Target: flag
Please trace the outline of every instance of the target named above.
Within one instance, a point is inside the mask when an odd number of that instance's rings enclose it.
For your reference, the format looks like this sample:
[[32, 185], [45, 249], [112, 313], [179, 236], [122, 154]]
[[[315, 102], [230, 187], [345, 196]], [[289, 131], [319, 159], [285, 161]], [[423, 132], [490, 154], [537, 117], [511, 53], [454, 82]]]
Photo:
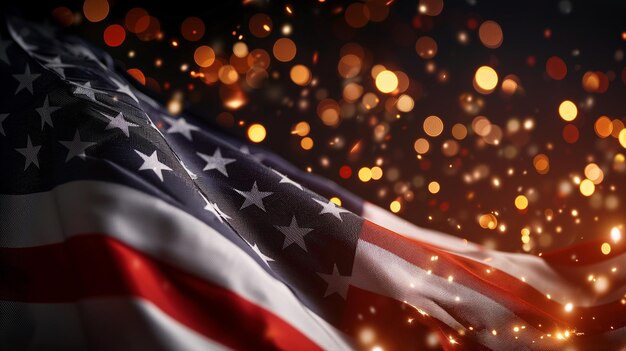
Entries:
[[[600, 242], [589, 242], [539, 256], [493, 251], [455, 237], [419, 228], [361, 199], [326, 179], [301, 171], [261, 147], [245, 143], [192, 114], [172, 115], [142, 88], [134, 86], [108, 55], [79, 39], [17, 17], [9, 17], [0, 33], [0, 345], [9, 350], [204, 350], [211, 349], [272, 350], [343, 350], [361, 348], [376, 350], [411, 350], [423, 347], [423, 327], [435, 331], [444, 349], [623, 349], [625, 335], [623, 247], [616, 244], [609, 256], [598, 250]], [[610, 275], [614, 293], [599, 296], [587, 281], [595, 274]]]

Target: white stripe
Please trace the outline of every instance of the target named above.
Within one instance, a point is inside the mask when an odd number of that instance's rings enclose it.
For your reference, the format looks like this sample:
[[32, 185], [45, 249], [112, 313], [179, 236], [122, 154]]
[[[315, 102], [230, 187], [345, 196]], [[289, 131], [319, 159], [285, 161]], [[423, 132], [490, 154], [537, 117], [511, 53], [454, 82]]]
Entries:
[[[463, 331], [469, 337], [494, 350], [515, 349], [524, 349], [531, 345], [544, 349], [562, 348], [546, 337], [540, 338], [544, 334], [533, 326], [518, 317], [507, 308], [496, 301], [476, 291], [455, 282], [429, 273], [389, 251], [363, 240], [358, 241], [350, 285], [405, 302], [447, 325], [457, 331]], [[513, 333], [513, 326], [526, 326], [520, 333]], [[497, 331], [496, 337], [492, 333], [493, 329]], [[470, 325], [474, 330], [469, 330]]]
[[228, 350], [226, 347], [180, 324], [151, 303], [142, 299], [122, 298], [99, 298], [83, 300], [77, 303], [44, 304], [0, 301], [0, 311], [3, 311], [0, 335], [0, 344], [8, 350], [93, 350], [192, 350], [196, 351], [209, 350]]
[[76, 181], [61, 185], [48, 192], [24, 195], [0, 195], [0, 247], [30, 247], [61, 242], [70, 237], [87, 233], [104, 233], [128, 245], [226, 288], [276, 314], [323, 348], [336, 350], [349, 348], [341, 333], [306, 308], [284, 284], [273, 277], [245, 252], [207, 225], [189, 214], [161, 200], [123, 185], [96, 181]]
[[[544, 295], [550, 295], [551, 299], [562, 304], [572, 303], [576, 306], [589, 307], [619, 301], [626, 290], [626, 270], [622, 269], [619, 263], [625, 259], [626, 255], [621, 255], [596, 264], [581, 267], [575, 266], [567, 267], [567, 277], [550, 266], [541, 258], [530, 254], [507, 253], [487, 249], [479, 245], [449, 235], [419, 227], [373, 204], [365, 203], [362, 216], [371, 221], [408, 238], [427, 243], [457, 255], [485, 264], [519, 279], [523, 277], [526, 282]], [[611, 291], [600, 297], [593, 289], [593, 285], [589, 284], [586, 288], [581, 286], [590, 274], [597, 276], [603, 275], [610, 278]], [[610, 270], [614, 267], [619, 267], [615, 273]]]

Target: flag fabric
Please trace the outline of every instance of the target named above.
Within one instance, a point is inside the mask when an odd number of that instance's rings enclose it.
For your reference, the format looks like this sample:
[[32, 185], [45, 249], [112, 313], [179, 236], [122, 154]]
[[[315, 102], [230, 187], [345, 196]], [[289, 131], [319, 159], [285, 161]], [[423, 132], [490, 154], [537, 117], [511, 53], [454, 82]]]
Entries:
[[[601, 254], [598, 243], [590, 242], [540, 256], [497, 252], [448, 235], [419, 228], [359, 198], [327, 180], [299, 170], [258, 146], [246, 144], [191, 114], [170, 115], [164, 107], [116, 69], [110, 57], [81, 40], [12, 16], [0, 32], [0, 317], [0, 344], [4, 350], [185, 350], [230, 349], [341, 350], [363, 348], [386, 350], [419, 350], [424, 326], [436, 332], [444, 349], [624, 349], [626, 338], [623, 249], [617, 245], [609, 256]], [[609, 294], [599, 296], [587, 279], [592, 274], [610, 275], [612, 288]], [[338, 196], [344, 207], [329, 200]]]

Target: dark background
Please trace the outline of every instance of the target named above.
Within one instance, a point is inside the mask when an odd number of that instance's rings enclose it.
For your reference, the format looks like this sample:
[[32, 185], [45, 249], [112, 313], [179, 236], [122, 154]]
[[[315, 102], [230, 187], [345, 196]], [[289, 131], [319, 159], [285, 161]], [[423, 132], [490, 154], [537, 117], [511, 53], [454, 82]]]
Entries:
[[[397, 0], [391, 4], [388, 19], [353, 30], [345, 25], [343, 10], [353, 1], [296, 1], [288, 2], [244, 1], [117, 1], [110, 1], [111, 11], [105, 20], [94, 24], [84, 19], [64, 28], [106, 49], [122, 68], [138, 68], [148, 77], [153, 78], [165, 103], [178, 91], [182, 92], [186, 105], [213, 123], [221, 112], [228, 111], [237, 123], [219, 126], [244, 138], [249, 123], [262, 123], [269, 133], [262, 144], [304, 169], [326, 176], [371, 202], [388, 209], [391, 201], [398, 200], [403, 204], [399, 215], [421, 226], [432, 228], [503, 250], [521, 251], [520, 229], [530, 227], [533, 246], [528, 251], [538, 253], [587, 239], [607, 236], [611, 227], [624, 225], [624, 174], [612, 170], [613, 155], [624, 151], [615, 138], [599, 139], [592, 128], [595, 120], [602, 115], [625, 120], [626, 90], [622, 78], [625, 61], [616, 59], [616, 52], [626, 49], [622, 34], [626, 29], [626, 1], [445, 1], [443, 13], [433, 18], [417, 13], [417, 1]], [[316, 114], [317, 92], [324, 89], [328, 97], [340, 100], [343, 80], [337, 73], [340, 48], [349, 41], [362, 45], [371, 61], [361, 73], [364, 90], [376, 92], [368, 71], [372, 64], [383, 64], [390, 69], [403, 71], [412, 79], [408, 93], [415, 98], [415, 108], [397, 120], [386, 118], [380, 109], [358, 114], [333, 128], [324, 125]], [[281, 63], [272, 58], [264, 88], [246, 91], [248, 104], [233, 112], [224, 107], [218, 84], [208, 86], [178, 68], [185, 62], [193, 69], [193, 51], [200, 45], [211, 45], [219, 55], [227, 57], [238, 32], [249, 47], [270, 51], [283, 23], [293, 26], [291, 37], [299, 50], [293, 62]], [[509, 119], [533, 119], [535, 126], [524, 143], [515, 145], [519, 154], [513, 160], [502, 157], [502, 148], [512, 144], [513, 136], [506, 135], [499, 146], [482, 146], [472, 134], [460, 143], [462, 151], [455, 157], [444, 157], [440, 150], [454, 123], [470, 124], [475, 115], [484, 115], [504, 130]], [[142, 7], [159, 20], [164, 39], [145, 42], [129, 33], [121, 47], [108, 48], [102, 39], [104, 28], [113, 23], [123, 24], [126, 12], [133, 7]], [[589, 161], [599, 164], [606, 174], [603, 183], [595, 187], [602, 204], [609, 195], [620, 198], [617, 209], [591, 205], [592, 198], [583, 197], [575, 187], [568, 196], [558, 195], [558, 184], [582, 173]], [[489, 95], [478, 94], [471, 85], [474, 72], [481, 65], [491, 65], [502, 78], [511, 73], [519, 77], [523, 90], [509, 98], [497, 91]], [[39, 3], [17, 2], [10, 4], [31, 18], [54, 21], [50, 13], [62, 5], [81, 15], [82, 1], [53, 0]], [[421, 122], [430, 114], [442, 117], [446, 128], [439, 138], [429, 138], [432, 150], [419, 161], [412, 145], [418, 137], [425, 137]], [[583, 105], [574, 123], [580, 131], [580, 140], [574, 144], [564, 142], [561, 132], [566, 123], [557, 116], [558, 103], [567, 99]], [[469, 21], [495, 20], [502, 28], [505, 40], [499, 49], [485, 49], [474, 30], [467, 28]], [[415, 40], [425, 34], [437, 40], [436, 72], [446, 71], [449, 77], [444, 83], [424, 69], [428, 61], [416, 55]], [[580, 82], [584, 72], [601, 71], [613, 78], [606, 93], [586, 93]], [[196, 43], [183, 40], [179, 26], [189, 15], [201, 18], [207, 27], [204, 37]], [[257, 12], [269, 15], [275, 24], [271, 36], [258, 39], [248, 33], [248, 19]], [[298, 87], [289, 80], [289, 69], [298, 62], [309, 67], [319, 82], [316, 87]], [[554, 54], [565, 60], [568, 68], [567, 78], [558, 82], [546, 76], [545, 61]], [[292, 126], [300, 121], [308, 121], [315, 144], [313, 150], [304, 151], [299, 145], [301, 137], [291, 134]], [[380, 158], [385, 174], [381, 180], [361, 183], [356, 176], [358, 168], [374, 166]], [[483, 229], [477, 224], [478, 215], [497, 211], [498, 223], [506, 226], [504, 232]], [[485, 101], [480, 113], [466, 114], [458, 100], [463, 92]], [[532, 156], [545, 152], [551, 159], [550, 173], [541, 176], [533, 169]], [[524, 214], [514, 208], [513, 199], [531, 189], [537, 194]], [[486, 178], [468, 185], [462, 177], [482, 164], [490, 171]], [[381, 142], [373, 137], [375, 125], [384, 124], [390, 130]], [[440, 182], [442, 191], [431, 195], [424, 185], [433, 180]], [[340, 166], [350, 165], [354, 174], [347, 180], [339, 176]], [[468, 33], [469, 43], [462, 46], [456, 38], [460, 30]], [[400, 174], [394, 181], [386, 177], [393, 168]], [[310, 103], [307, 109], [296, 108], [302, 98]], [[490, 182], [497, 176], [503, 185], [495, 189]], [[343, 147], [330, 146], [329, 142], [339, 137]], [[292, 6], [295, 15], [287, 16], [284, 4]], [[544, 210], [551, 209], [555, 215], [548, 221]], [[164, 62], [160, 68], [153, 64], [158, 57]], [[360, 152], [349, 151], [359, 141]], [[576, 218], [570, 214], [574, 208], [580, 213]], [[171, 44], [173, 39], [180, 43], [175, 49]], [[311, 61], [317, 51], [317, 64]], [[569, 5], [571, 12], [563, 11]]]

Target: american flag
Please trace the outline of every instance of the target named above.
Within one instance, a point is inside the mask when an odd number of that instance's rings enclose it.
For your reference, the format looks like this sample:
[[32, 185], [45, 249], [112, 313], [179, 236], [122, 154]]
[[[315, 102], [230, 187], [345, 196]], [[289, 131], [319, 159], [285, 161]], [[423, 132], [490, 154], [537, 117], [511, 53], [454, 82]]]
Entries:
[[[492, 251], [455, 237], [419, 228], [353, 195], [325, 179], [300, 171], [264, 149], [238, 140], [190, 113], [174, 116], [140, 87], [134, 86], [105, 53], [76, 38], [57, 33], [55, 29], [10, 16], [0, 30], [0, 343], [2, 350], [174, 350], [249, 349], [338, 350], [364, 348], [375, 350], [409, 350], [421, 348], [419, 327], [434, 330], [444, 349], [572, 349], [624, 349], [626, 337], [625, 289], [626, 275], [620, 268], [625, 246], [616, 245], [610, 255], [601, 254], [598, 242], [589, 242], [540, 256]], [[591, 287], [581, 284], [593, 272], [611, 272], [615, 292], [598, 298]], [[328, 199], [332, 196], [341, 199], [343, 207]]]

